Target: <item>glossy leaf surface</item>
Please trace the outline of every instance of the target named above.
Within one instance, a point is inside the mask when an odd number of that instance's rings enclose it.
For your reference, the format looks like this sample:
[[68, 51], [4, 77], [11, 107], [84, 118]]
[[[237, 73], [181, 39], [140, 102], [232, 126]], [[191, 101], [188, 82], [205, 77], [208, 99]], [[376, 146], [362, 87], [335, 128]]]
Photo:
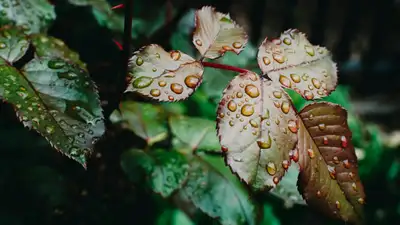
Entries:
[[225, 90], [221, 101], [218, 108], [217, 125], [222, 151], [226, 153], [226, 162], [239, 177], [255, 189], [269, 189], [275, 187], [279, 182], [289, 165], [289, 152], [294, 148], [297, 138], [296, 134], [297, 129], [296, 115], [289, 98], [280, 86], [261, 78], [256, 74], [252, 72], [240, 74], [233, 79]]
[[0, 57], [2, 58], [10, 63], [12, 63], [18, 60], [25, 55], [26, 51], [28, 50], [29, 44], [27, 38], [23, 32], [22, 28], [18, 27], [7, 26], [3, 26], [0, 30]]
[[188, 98], [200, 84], [202, 80], [203, 70], [203, 66], [198, 62], [189, 56], [179, 51], [174, 50], [168, 53], [164, 49], [157, 45], [153, 44], [153, 45], [146, 46], [135, 52], [129, 62], [131, 80], [126, 92], [134, 91], [159, 101], [176, 101]]
[[351, 141], [351, 132], [348, 127], [347, 122], [347, 114], [346, 110], [339, 106], [331, 103], [322, 102], [307, 105], [300, 113], [298, 144], [300, 172], [299, 179], [299, 188], [308, 204], [311, 206], [321, 210], [328, 215], [352, 222], [360, 221], [363, 213], [363, 205], [365, 201], [365, 194], [358, 173], [358, 167], [354, 147]]
[[86, 167], [86, 159], [92, 151], [93, 146], [103, 133], [105, 129], [103, 119], [102, 111], [95, 84], [90, 79], [88, 74], [77, 66], [66, 62], [61, 59], [33, 59], [20, 71], [10, 66], [5, 65], [0, 67], [0, 96], [6, 101], [12, 104], [15, 108], [17, 115], [24, 125], [37, 131], [47, 139], [53, 147], [82, 164]]
[[187, 176], [189, 166], [184, 156], [177, 152], [173, 151], [157, 150], [153, 152], [146, 152], [139, 150], [133, 149], [124, 153], [121, 157], [121, 165], [123, 169], [128, 175], [133, 182], [140, 182], [142, 177], [138, 177], [138, 172], [142, 172], [148, 186], [155, 192], [160, 194], [164, 197], [168, 197], [177, 189], [181, 187]]
[[225, 14], [215, 11], [214, 7], [206, 6], [196, 11], [195, 20], [195, 30], [193, 36], [193, 43], [203, 57], [214, 59], [222, 56], [227, 51], [231, 51], [239, 54], [247, 44], [248, 38], [243, 28], [238, 25], [231, 19], [229, 14]]
[[337, 87], [337, 71], [336, 64], [332, 61], [331, 56], [326, 48], [312, 45], [307, 39], [305, 35], [297, 30], [290, 29], [281, 34], [280, 38], [269, 40], [266, 38], [259, 48], [258, 57], [258, 63], [263, 73], [275, 82], [287, 88], [291, 88], [308, 100], [317, 99], [328, 95]]

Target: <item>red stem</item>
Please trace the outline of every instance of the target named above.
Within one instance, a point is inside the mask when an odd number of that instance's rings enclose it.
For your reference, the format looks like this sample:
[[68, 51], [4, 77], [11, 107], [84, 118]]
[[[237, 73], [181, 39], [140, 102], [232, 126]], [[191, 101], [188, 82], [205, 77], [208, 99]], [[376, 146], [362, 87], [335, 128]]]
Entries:
[[233, 66], [222, 64], [210, 62], [202, 62], [203, 66], [206, 67], [216, 68], [217, 69], [228, 70], [240, 73], [247, 73], [248, 71], [249, 70]]

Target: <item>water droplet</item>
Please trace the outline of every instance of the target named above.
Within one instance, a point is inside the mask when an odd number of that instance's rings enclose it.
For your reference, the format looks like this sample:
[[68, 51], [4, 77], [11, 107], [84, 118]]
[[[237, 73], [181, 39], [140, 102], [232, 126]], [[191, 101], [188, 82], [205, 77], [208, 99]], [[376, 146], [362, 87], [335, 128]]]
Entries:
[[273, 101], [273, 103], [276, 108], [280, 108], [280, 106], [281, 106], [279, 101]]
[[363, 205], [364, 203], [365, 205], [365, 201], [364, 198], [360, 198], [356, 201], [358, 201], [358, 203]]
[[286, 171], [289, 167], [289, 161], [287, 160], [283, 160], [282, 165], [282, 166]]
[[277, 185], [279, 182], [279, 177], [274, 177], [273, 180], [273, 182]]
[[168, 99], [171, 101], [175, 100], [174, 99], [174, 97], [170, 95], [169, 94]]
[[161, 96], [159, 95], [161, 94], [160, 90], [156, 89], [152, 89], [150, 92], [151, 95], [155, 97]]
[[288, 38], [284, 38], [283, 40], [283, 44], [284, 43], [287, 45], [291, 45], [291, 40]]
[[222, 153], [223, 152], [227, 152], [228, 150], [229, 149], [225, 146], [221, 146]]
[[327, 167], [330, 174], [330, 176], [332, 179], [336, 179], [336, 171], [334, 167], [329, 165]]
[[234, 42], [232, 46], [237, 49], [241, 48], [242, 46], [243, 45], [239, 42]]
[[280, 99], [282, 96], [282, 92], [280, 91], [274, 91], [273, 94], [275, 98]]
[[31, 119], [33, 120], [32, 121], [36, 123], [37, 124], [39, 124], [40, 121], [39, 118], [35, 117]]
[[228, 51], [232, 51], [232, 48], [228, 46], [222, 46], [223, 51], [221, 52]]
[[230, 120], [229, 123], [229, 124], [231, 127], [234, 126], [234, 121]]
[[201, 40], [197, 39], [196, 38], [195, 44], [199, 46], [202, 46], [202, 44]]
[[272, 142], [270, 135], [268, 134], [267, 140], [264, 140], [264, 138], [260, 139], [262, 140], [257, 141], [258, 147], [261, 149], [267, 149], [271, 148]]
[[137, 66], [139, 66], [143, 65], [144, 61], [141, 57], [137, 57], [136, 62]]
[[176, 61], [180, 59], [181, 57], [181, 53], [178, 51], [175, 50], [170, 52], [170, 57], [174, 60]]
[[339, 162], [339, 160], [337, 156], [334, 156], [333, 158], [333, 162], [336, 164], [340, 163]]
[[48, 134], [53, 134], [55, 131], [54, 127], [52, 126], [46, 126], [45, 129]]
[[279, 118], [276, 118], [275, 122], [278, 126], [280, 123], [280, 122]]
[[323, 137], [323, 144], [326, 145], [328, 144], [328, 138], [327, 137]]
[[321, 131], [325, 130], [326, 126], [326, 125], [322, 123], [318, 125], [320, 131], [321, 129]]
[[145, 88], [151, 85], [153, 81], [153, 79], [149, 77], [143, 76], [140, 77], [134, 80], [134, 82], [132, 84], [134, 88], [138, 88], [140, 89]]
[[267, 165], [267, 170], [268, 174], [272, 176], [276, 174], [276, 168], [274, 163], [273, 162], [269, 162]]
[[232, 112], [236, 111], [237, 107], [236, 103], [232, 100], [228, 102], [228, 106], [227, 106], [230, 111]]
[[346, 148], [348, 146], [348, 142], [346, 137], [345, 136], [341, 136], [341, 144], [343, 148]]
[[157, 71], [157, 68], [153, 68], [152, 71], [155, 72]]
[[1, 42], [0, 43], [0, 49], [5, 49], [7, 46], [5, 43]]
[[245, 116], [249, 116], [253, 115], [254, 111], [254, 107], [253, 106], [249, 104], [245, 104], [241, 109], [241, 114]]
[[239, 162], [243, 162], [243, 159], [239, 157], [235, 157], [234, 155], [233, 159], [234, 161]]
[[290, 157], [293, 161], [298, 162], [299, 158], [299, 155], [297, 147], [296, 149], [290, 151], [289, 154]]
[[280, 64], [284, 63], [285, 61], [285, 57], [283, 55], [279, 54], [273, 54], [273, 59]]
[[283, 101], [281, 107], [282, 112], [286, 114], [290, 111], [290, 105], [288, 101]]
[[187, 87], [188, 87], [193, 89], [197, 87], [199, 81], [199, 77], [195, 75], [190, 75], [186, 77], [184, 81]]
[[258, 124], [255, 120], [251, 119], [249, 122], [252, 127], [257, 128], [258, 128]]
[[339, 210], [340, 210], [340, 203], [341, 202], [337, 201], [335, 203], [336, 208]]
[[319, 199], [322, 195], [321, 191], [318, 190], [316, 194]]
[[312, 83], [315, 88], [319, 89], [321, 86], [321, 85], [320, 81], [315, 78], [312, 78]]
[[315, 153], [313, 149], [307, 149], [307, 152], [309, 156], [311, 159], [315, 158]]
[[166, 82], [164, 81], [159, 81], [158, 84], [160, 87], [165, 87], [166, 86]]
[[240, 118], [240, 114], [236, 114], [236, 118]]
[[28, 96], [28, 94], [26, 92], [22, 91], [17, 91], [16, 93], [23, 99], [27, 98]]
[[263, 62], [265, 65], [269, 65], [271, 62], [271, 60], [267, 57], [263, 57]]
[[246, 85], [245, 89], [245, 93], [250, 96], [250, 97], [255, 98], [259, 96], [259, 92], [258, 88], [254, 85], [252, 84], [248, 84], [250, 85]]
[[299, 83], [300, 81], [300, 76], [296, 74], [290, 74], [291, 79], [296, 83]]
[[291, 88], [291, 82], [286, 76], [282, 75], [280, 75], [279, 80], [280, 83], [284, 86], [288, 88]]
[[170, 86], [170, 88], [174, 93], [179, 94], [183, 93], [183, 86], [180, 84], [176, 83], [172, 83]]
[[21, 104], [17, 104], [15, 105], [17, 109], [20, 109], [22, 107]]
[[353, 179], [354, 177], [354, 173], [350, 172], [349, 171], [349, 175], [348, 173], [350, 179]]
[[351, 165], [349, 161], [350, 160], [345, 159], [344, 161], [343, 159], [343, 166], [347, 169], [348, 169], [352, 166]]
[[79, 133], [78, 135], [80, 138], [84, 138], [85, 135], [83, 133]]
[[327, 88], [327, 87], [326, 83], [322, 82], [321, 83], [321, 87], [326, 90]]
[[225, 114], [221, 112], [220, 114], [219, 112], [219, 117], [222, 118], [224, 118]]
[[353, 182], [352, 185], [353, 190], [356, 191], [357, 191], [357, 187], [356, 183]]
[[304, 97], [308, 100], [312, 100], [314, 98], [314, 94], [310, 91], [309, 90], [305, 90], [304, 93]]
[[65, 63], [64, 61], [58, 60], [49, 60], [48, 63], [48, 67], [52, 69], [60, 69], [64, 67]]
[[306, 46], [304, 47], [306, 52], [307, 52], [308, 55], [313, 56], [315, 55], [315, 52], [313, 47], [308, 45], [304, 45]]
[[288, 129], [293, 133], [297, 133], [298, 129], [296, 121], [292, 120], [288, 121]]

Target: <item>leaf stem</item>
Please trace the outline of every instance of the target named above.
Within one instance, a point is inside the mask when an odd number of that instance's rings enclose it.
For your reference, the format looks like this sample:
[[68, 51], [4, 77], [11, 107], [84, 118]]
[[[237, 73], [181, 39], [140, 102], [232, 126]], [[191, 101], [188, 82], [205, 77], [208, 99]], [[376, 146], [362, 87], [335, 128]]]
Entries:
[[216, 63], [210, 62], [202, 62], [203, 66], [205, 67], [209, 67], [219, 69], [232, 71], [240, 73], [246, 73], [249, 71], [246, 69], [242, 68], [228, 65]]

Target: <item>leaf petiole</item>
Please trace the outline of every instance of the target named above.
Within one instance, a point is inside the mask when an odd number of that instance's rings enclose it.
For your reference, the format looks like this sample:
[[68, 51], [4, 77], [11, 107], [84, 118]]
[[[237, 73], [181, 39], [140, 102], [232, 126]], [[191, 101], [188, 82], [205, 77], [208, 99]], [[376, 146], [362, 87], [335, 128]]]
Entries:
[[222, 64], [210, 62], [202, 62], [202, 65], [205, 67], [209, 67], [219, 69], [232, 71], [240, 73], [247, 73], [249, 70], [246, 69], [233, 66]]

